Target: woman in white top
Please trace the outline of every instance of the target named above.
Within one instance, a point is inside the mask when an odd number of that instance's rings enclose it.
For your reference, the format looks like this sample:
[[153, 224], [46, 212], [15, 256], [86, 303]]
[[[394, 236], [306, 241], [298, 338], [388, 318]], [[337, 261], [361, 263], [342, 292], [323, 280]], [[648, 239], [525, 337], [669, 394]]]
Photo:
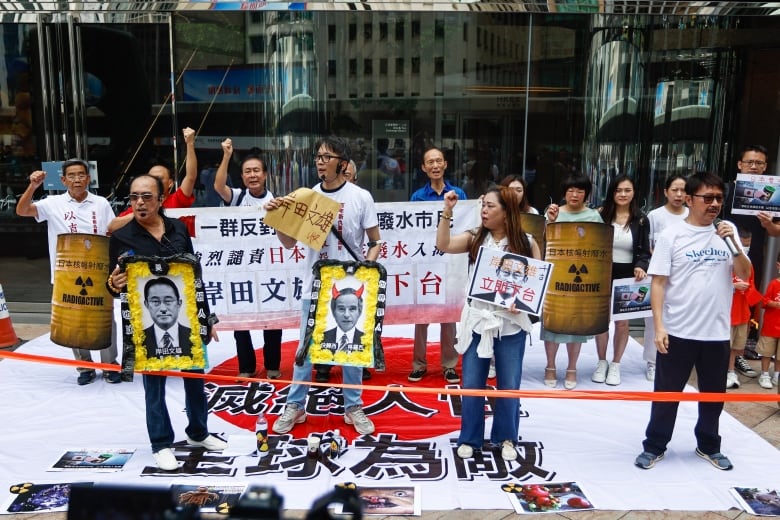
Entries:
[[[491, 357], [495, 354], [497, 377], [496, 387], [500, 390], [519, 390], [521, 381], [523, 360], [527, 334], [531, 327], [529, 316], [517, 308], [515, 302], [507, 309], [475, 298], [464, 305], [456, 349], [462, 356], [462, 385], [464, 389], [485, 390]], [[450, 222], [458, 197], [453, 190], [444, 195], [444, 207], [437, 229], [436, 246], [443, 252], [453, 254], [468, 253], [470, 268], [473, 268], [480, 248], [493, 249], [539, 259], [541, 255], [538, 246], [531, 236], [524, 233], [517, 215], [519, 208], [516, 192], [508, 187], [493, 187], [482, 198], [481, 227], [454, 236], [450, 236]], [[515, 460], [519, 456], [514, 444], [518, 441], [519, 417], [519, 399], [515, 397], [496, 398], [490, 437], [491, 443], [501, 446], [501, 455], [504, 460]], [[484, 446], [485, 423], [485, 404], [484, 395], [462, 397], [461, 424], [457, 453], [461, 459], [471, 458], [475, 449], [480, 450]], [[514, 262], [508, 269], [520, 273], [520, 262]], [[522, 288], [515, 286], [515, 294]]]
[[[686, 178], [682, 175], [676, 174], [666, 178], [664, 193], [666, 200], [665, 205], [650, 211], [647, 216], [649, 224], [649, 237], [651, 253], [655, 246], [657, 239], [665, 228], [674, 222], [684, 220], [688, 215], [688, 209], [685, 205], [685, 190]], [[644, 319], [644, 350], [643, 357], [646, 362], [646, 376], [648, 381], [654, 381], [655, 375], [656, 348], [654, 344], [655, 329], [652, 316]]]
[[524, 213], [539, 214], [538, 210], [532, 206], [531, 206], [527, 196], [527, 185], [524, 179], [518, 175], [508, 175], [501, 180], [500, 185], [508, 187], [514, 190], [519, 198], [519, 203], [520, 211]]
[[[626, 175], [620, 175], [612, 180], [607, 190], [607, 197], [600, 211], [602, 219], [613, 226], [613, 249], [612, 280], [633, 277], [636, 282], [646, 279], [650, 259], [649, 226], [647, 219], [639, 209], [635, 195], [634, 181]], [[607, 362], [606, 357], [609, 338], [609, 331], [599, 334], [595, 337], [599, 362], [591, 378], [593, 382], [611, 385], [619, 385], [621, 381], [620, 374], [620, 363], [628, 341], [629, 331], [629, 321], [625, 320], [614, 321], [613, 348], [612, 362]]]

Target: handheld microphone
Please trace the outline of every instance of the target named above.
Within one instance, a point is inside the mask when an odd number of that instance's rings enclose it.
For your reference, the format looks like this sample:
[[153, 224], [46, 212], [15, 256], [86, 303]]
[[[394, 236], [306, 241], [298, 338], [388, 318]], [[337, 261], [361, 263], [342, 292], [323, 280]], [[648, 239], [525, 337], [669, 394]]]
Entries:
[[[736, 243], [733, 236], [723, 237], [723, 238], [729, 250], [733, 256], [737, 256], [741, 254], [741, 249]], [[716, 230], [722, 219], [716, 218], [713, 222], [713, 226], [714, 226]]]

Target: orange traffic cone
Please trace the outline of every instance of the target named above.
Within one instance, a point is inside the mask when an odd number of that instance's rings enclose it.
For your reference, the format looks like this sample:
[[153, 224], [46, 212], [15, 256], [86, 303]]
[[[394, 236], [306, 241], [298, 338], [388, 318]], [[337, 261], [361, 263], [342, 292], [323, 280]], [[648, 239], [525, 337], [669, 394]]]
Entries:
[[0, 347], [7, 347], [15, 345], [20, 342], [14, 330], [7, 307], [7, 306], [2, 285], [0, 285]]

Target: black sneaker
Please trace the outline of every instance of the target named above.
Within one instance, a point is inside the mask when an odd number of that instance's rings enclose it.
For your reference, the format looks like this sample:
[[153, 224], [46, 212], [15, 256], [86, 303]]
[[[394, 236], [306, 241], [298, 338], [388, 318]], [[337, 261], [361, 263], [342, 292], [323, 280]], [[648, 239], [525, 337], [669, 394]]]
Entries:
[[120, 373], [116, 371], [103, 371], [103, 379], [108, 383], [113, 384], [117, 384], [123, 381], [122, 380]]
[[443, 376], [447, 383], [452, 384], [456, 384], [460, 382], [460, 378], [454, 368], [447, 368], [443, 370]]
[[746, 359], [742, 356], [737, 356], [735, 359], [734, 368], [743, 375], [747, 377], [754, 378], [758, 376], [758, 372], [757, 372], [747, 363]]
[[754, 350], [746, 348], [744, 352], [744, 358], [748, 360], [760, 360], [761, 356], [757, 354], [758, 353]]
[[96, 377], [96, 373], [93, 369], [88, 371], [84, 371], [79, 374], [77, 381], [77, 385], [83, 386], [91, 383], [95, 381]]
[[422, 380], [427, 371], [426, 369], [420, 369], [418, 370], [413, 370], [409, 375], [407, 378], [409, 382], [418, 382]]
[[317, 365], [315, 377], [315, 382], [325, 383], [329, 382], [330, 378], [330, 365]]

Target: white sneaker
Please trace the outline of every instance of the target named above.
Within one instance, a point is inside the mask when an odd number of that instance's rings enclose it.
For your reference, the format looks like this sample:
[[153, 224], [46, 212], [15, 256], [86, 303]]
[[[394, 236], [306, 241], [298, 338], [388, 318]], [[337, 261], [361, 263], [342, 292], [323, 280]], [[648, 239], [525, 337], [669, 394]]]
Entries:
[[606, 360], [599, 360], [596, 369], [593, 374], [591, 380], [596, 383], [603, 383], [605, 382], [609, 364]]
[[517, 451], [512, 441], [506, 440], [502, 442], [501, 456], [504, 460], [508, 461], [512, 461], [517, 459], [518, 455]]
[[655, 363], [649, 362], [647, 362], [646, 377], [647, 381], [654, 381], [655, 377], [656, 366]]
[[353, 425], [356, 431], [362, 435], [370, 434], [375, 431], [375, 425], [366, 415], [363, 409], [359, 406], [355, 406], [350, 410], [345, 412], [344, 417], [345, 424]]
[[608, 368], [607, 374], [604, 382], [608, 385], [615, 386], [621, 384], [620, 367], [620, 363], [616, 363], [612, 362], [614, 363], [609, 363]]
[[173, 452], [170, 448], [165, 448], [153, 453], [154, 460], [158, 468], [166, 471], [170, 471], [178, 469], [178, 462]]
[[300, 409], [293, 405], [287, 405], [282, 414], [273, 424], [272, 429], [275, 433], [281, 434], [285, 434], [292, 430], [295, 425], [305, 422], [307, 417], [304, 409]]
[[765, 389], [772, 389], [772, 380], [768, 373], [763, 371], [759, 377], [758, 382], [759, 386], [760, 386]]
[[212, 435], [208, 435], [206, 438], [200, 441], [196, 441], [188, 437], [187, 438], [187, 444], [194, 446], [204, 447], [207, 451], [221, 451], [227, 448], [228, 444], [220, 439]]
[[740, 387], [740, 383], [736, 373], [733, 371], [729, 371], [727, 374], [726, 389], [738, 388]]
[[462, 444], [457, 449], [457, 454], [460, 458], [464, 459], [473, 458], [473, 449], [470, 445]]

